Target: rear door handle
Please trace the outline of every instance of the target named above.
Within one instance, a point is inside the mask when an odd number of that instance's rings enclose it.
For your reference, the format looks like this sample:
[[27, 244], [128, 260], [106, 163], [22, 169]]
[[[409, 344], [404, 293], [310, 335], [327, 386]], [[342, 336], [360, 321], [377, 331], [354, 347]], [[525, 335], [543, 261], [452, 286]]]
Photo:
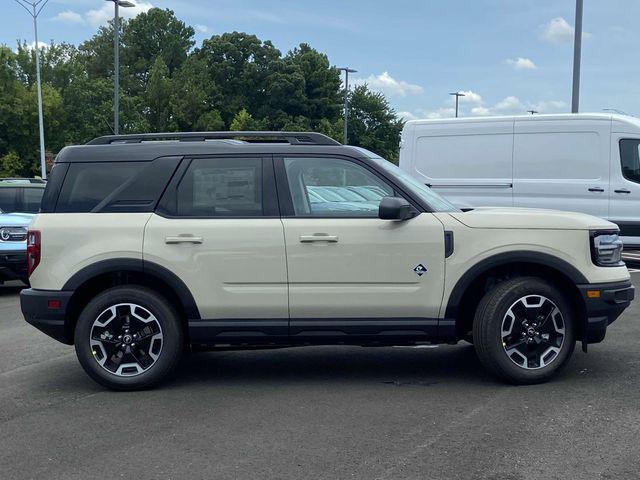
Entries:
[[616, 193], [630, 194], [631, 193], [630, 190], [624, 189], [617, 189], [613, 191]]
[[604, 192], [604, 189], [600, 187], [592, 187], [587, 190], [590, 192]]
[[320, 242], [337, 243], [338, 241], [338, 236], [321, 233], [317, 233], [312, 235], [301, 235], [299, 238], [302, 243]]
[[168, 244], [191, 243], [194, 244], [203, 244], [203, 238], [189, 234], [181, 234], [177, 236], [165, 236], [165, 243]]

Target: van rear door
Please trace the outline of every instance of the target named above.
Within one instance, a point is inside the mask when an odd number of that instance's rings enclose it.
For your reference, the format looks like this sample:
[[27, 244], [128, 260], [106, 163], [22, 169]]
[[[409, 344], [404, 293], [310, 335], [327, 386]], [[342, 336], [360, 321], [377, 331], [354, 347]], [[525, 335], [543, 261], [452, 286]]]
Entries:
[[514, 206], [521, 207], [545, 208], [586, 213], [607, 219], [609, 204], [609, 152], [610, 120], [557, 120], [528, 118], [516, 120], [514, 140]]
[[618, 225], [626, 247], [631, 246], [640, 247], [640, 134], [614, 133], [612, 137], [611, 150], [611, 181], [610, 220]]

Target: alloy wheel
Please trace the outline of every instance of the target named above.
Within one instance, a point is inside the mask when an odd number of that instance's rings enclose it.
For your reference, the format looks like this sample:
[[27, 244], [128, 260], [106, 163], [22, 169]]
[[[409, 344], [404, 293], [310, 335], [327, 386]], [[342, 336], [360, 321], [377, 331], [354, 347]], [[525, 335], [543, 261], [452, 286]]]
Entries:
[[501, 338], [504, 351], [511, 361], [520, 367], [529, 370], [540, 369], [552, 363], [559, 355], [565, 340], [565, 322], [562, 313], [554, 302], [542, 295], [527, 295], [513, 303], [503, 318], [501, 328]]
[[161, 326], [156, 317], [147, 309], [139, 305], [131, 303], [119, 303], [111, 306], [98, 315], [92, 325], [90, 335], [90, 344], [94, 359], [104, 369], [117, 376], [128, 377], [138, 375], [146, 371], [155, 364], [161, 353], [163, 342], [163, 334]]

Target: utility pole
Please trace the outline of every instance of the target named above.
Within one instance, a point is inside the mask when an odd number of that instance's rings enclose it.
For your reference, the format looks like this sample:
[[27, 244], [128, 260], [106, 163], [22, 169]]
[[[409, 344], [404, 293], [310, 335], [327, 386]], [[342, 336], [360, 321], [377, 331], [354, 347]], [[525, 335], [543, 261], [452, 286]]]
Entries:
[[455, 96], [455, 117], [458, 118], [459, 106], [459, 97], [464, 97], [465, 95], [464, 93], [458, 92], [453, 92], [455, 93], [450, 93], [451, 96]]
[[45, 150], [42, 101], [39, 48], [37, 26], [37, 18], [49, 0], [35, 0], [31, 1], [23, 0], [14, 0], [21, 6], [32, 16], [33, 20], [35, 43], [36, 76], [38, 108], [39, 133], [40, 153], [40, 159], [41, 177], [46, 180], [46, 167]]
[[349, 84], [348, 86], [349, 73], [357, 73], [357, 70], [346, 67], [339, 67], [338, 70], [345, 72], [344, 107], [344, 133], [343, 144], [348, 145], [348, 94]]
[[115, 135], [119, 134], [119, 28], [120, 30], [119, 21], [119, 7], [128, 8], [133, 7], [136, 5], [126, 0], [106, 0], [113, 2], [115, 7], [114, 18], [114, 126], [113, 130]]
[[574, 48], [573, 71], [572, 100], [572, 113], [578, 113], [579, 109], [580, 72], [581, 56], [582, 32], [583, 4], [583, 0], [576, 0], [575, 24], [574, 35]]

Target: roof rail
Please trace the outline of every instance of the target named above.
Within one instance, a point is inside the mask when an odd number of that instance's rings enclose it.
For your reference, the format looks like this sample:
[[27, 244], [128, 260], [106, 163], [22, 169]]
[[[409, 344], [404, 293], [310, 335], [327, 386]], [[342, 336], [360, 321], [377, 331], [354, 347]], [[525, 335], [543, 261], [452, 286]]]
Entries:
[[144, 141], [149, 141], [174, 140], [182, 142], [199, 141], [204, 141], [210, 139], [239, 139], [249, 141], [274, 140], [282, 140], [292, 145], [340, 145], [340, 143], [323, 134], [312, 132], [288, 132], [266, 131], [232, 131], [228, 132], [178, 132], [156, 133], [133, 134], [121, 135], [110, 135], [98, 137], [88, 142], [87, 145], [105, 145], [117, 143], [140, 143]]

